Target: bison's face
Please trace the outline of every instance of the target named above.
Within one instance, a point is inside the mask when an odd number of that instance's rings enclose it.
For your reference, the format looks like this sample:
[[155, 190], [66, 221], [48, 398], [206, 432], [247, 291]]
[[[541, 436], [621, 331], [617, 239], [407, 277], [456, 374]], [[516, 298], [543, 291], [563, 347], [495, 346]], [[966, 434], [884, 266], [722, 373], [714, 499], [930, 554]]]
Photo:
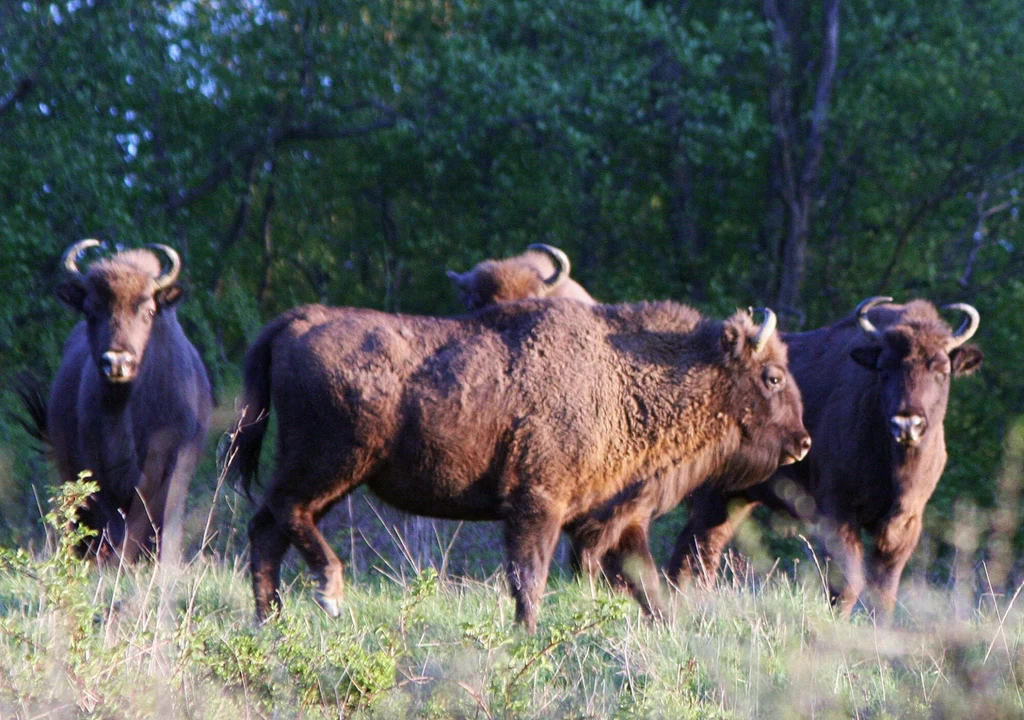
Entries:
[[174, 305], [181, 296], [181, 288], [177, 284], [154, 292], [144, 277], [139, 284], [147, 286], [144, 291], [132, 291], [123, 284], [113, 284], [91, 277], [84, 288], [71, 283], [58, 287], [58, 294], [63, 300], [80, 311], [86, 319], [88, 340], [92, 357], [104, 381], [115, 384], [129, 383], [135, 379], [140, 369], [156, 318], [161, 311]]
[[753, 404], [755, 411], [754, 415], [762, 420], [758, 427], [749, 428], [748, 433], [768, 448], [776, 449], [777, 465], [786, 465], [802, 460], [810, 449], [811, 439], [802, 422], [803, 408], [798, 386], [786, 366], [773, 362], [766, 362], [761, 368], [755, 389], [761, 396]]
[[744, 408], [739, 417], [742, 437], [740, 454], [747, 482], [759, 482], [767, 477], [780, 465], [790, 464], [802, 460], [810, 449], [811, 439], [803, 423], [803, 407], [799, 389], [788, 369], [785, 344], [774, 334], [765, 341], [744, 331], [733, 337], [727, 324], [724, 340], [739, 365], [733, 372], [736, 391], [734, 402]]
[[102, 378], [110, 384], [126, 384], [132, 382], [139, 373], [154, 326], [160, 313], [173, 307], [183, 294], [181, 288], [175, 281], [180, 262], [176, 253], [165, 246], [156, 246], [172, 259], [172, 270], [164, 274], [157, 256], [147, 250], [126, 251], [93, 264], [85, 274], [77, 270], [77, 256], [85, 249], [100, 245], [96, 240], [78, 242], [64, 255], [69, 278], [55, 289], [61, 300], [84, 315], [91, 355]]
[[500, 293], [493, 280], [493, 276], [485, 271], [483, 262], [475, 268], [464, 273], [448, 270], [447, 274], [459, 295], [460, 301], [471, 312], [501, 301], [498, 297]]
[[[78, 268], [79, 257], [91, 248], [99, 248], [103, 243], [94, 239], [85, 239], [74, 244], [65, 251], [62, 261], [68, 278], [56, 288], [57, 297], [85, 316], [89, 347], [96, 366], [102, 378], [110, 384], [128, 384], [138, 376], [158, 313], [176, 304], [183, 292], [176, 281], [181, 267], [180, 258], [176, 251], [164, 245], [152, 245], [145, 249], [123, 251], [94, 263], [84, 272]], [[165, 272], [154, 250], [169, 258], [170, 268]]]
[[929, 342], [930, 338], [916, 336], [899, 327], [880, 336], [880, 344], [856, 348], [850, 353], [853, 360], [875, 373], [879, 394], [881, 414], [887, 430], [894, 442], [903, 447], [911, 447], [920, 444], [936, 429], [941, 432], [948, 401], [951, 377], [967, 375], [974, 372], [981, 364], [982, 351], [976, 345], [963, 345], [947, 351], [941, 342]]
[[[852, 360], [875, 373], [882, 419], [894, 443], [905, 448], [915, 447], [930, 436], [941, 433], [948, 400], [950, 377], [972, 374], [981, 364], [984, 355], [977, 346], [965, 344], [979, 328], [980, 316], [976, 309], [966, 303], [953, 303], [942, 308], [962, 312], [968, 317], [955, 333], [938, 317], [935, 306], [925, 301], [915, 300], [905, 306], [891, 305], [892, 297], [876, 296], [862, 301], [855, 311], [857, 323], [872, 344], [851, 349]], [[880, 318], [889, 325], [881, 329], [874, 324]], [[875, 316], [874, 322], [869, 314], [873, 307]]]

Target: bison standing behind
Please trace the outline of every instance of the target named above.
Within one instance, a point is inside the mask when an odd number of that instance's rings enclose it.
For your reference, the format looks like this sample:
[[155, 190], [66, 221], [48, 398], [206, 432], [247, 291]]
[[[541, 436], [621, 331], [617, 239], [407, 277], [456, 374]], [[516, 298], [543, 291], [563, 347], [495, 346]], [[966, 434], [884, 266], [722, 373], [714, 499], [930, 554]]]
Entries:
[[[919, 299], [904, 305], [890, 304], [891, 298], [877, 297], [862, 301], [853, 315], [830, 326], [808, 332], [787, 334], [784, 338], [790, 350], [790, 366], [803, 394], [805, 423], [815, 441], [806, 461], [782, 469], [769, 481], [738, 493], [726, 494], [704, 487], [692, 503], [692, 519], [679, 537], [668, 574], [681, 582], [695, 575], [709, 582], [714, 579], [723, 547], [730, 540], [736, 526], [758, 502], [819, 523], [828, 550], [834, 554], [846, 576], [846, 585], [836, 599], [842, 613], [848, 615], [866, 587], [876, 593], [882, 611], [889, 614], [894, 608], [900, 576], [920, 537], [924, 509], [936, 486], [947, 460], [943, 425], [952, 378], [971, 374], [981, 365], [983, 354], [977, 346], [965, 344], [978, 328], [979, 315], [972, 306], [959, 303], [947, 306], [969, 316], [956, 333], [939, 317], [933, 304]], [[866, 558], [860, 533], [865, 532], [875, 541]]]
[[477, 310], [490, 305], [523, 299], [566, 298], [590, 304], [596, 303], [583, 287], [569, 277], [571, 266], [567, 255], [559, 249], [545, 244], [531, 244], [523, 254], [510, 258], [482, 261], [468, 271], [461, 273], [449, 270], [447, 274], [455, 286], [468, 310]]
[[69, 278], [56, 289], [59, 298], [86, 317], [73, 330], [65, 345], [62, 362], [50, 393], [46, 432], [62, 481], [74, 480], [82, 470], [90, 470], [101, 488], [82, 512], [83, 523], [101, 533], [90, 549], [102, 561], [115, 554], [130, 562], [152, 545], [159, 534], [162, 558], [178, 560], [185, 498], [209, 426], [212, 404], [209, 381], [202, 361], [177, 322], [175, 307], [183, 292], [176, 281], [182, 264], [176, 251], [162, 245], [150, 246], [167, 257], [171, 268], [163, 272], [158, 256], [149, 250], [127, 250], [92, 263], [84, 273], [76, 267], [81, 253], [102, 243], [85, 239], [69, 247], [62, 259]]
[[[332, 615], [341, 611], [342, 565], [315, 525], [333, 504], [362, 483], [394, 507], [418, 514], [451, 519], [504, 521], [508, 575], [518, 618], [532, 632], [555, 544], [562, 528], [586, 520], [602, 531], [601, 511], [615, 515], [616, 503], [689, 491], [682, 472], [665, 476], [665, 468], [689, 468], [696, 483], [740, 455], [751, 472], [744, 482], [764, 480], [780, 463], [802, 457], [810, 441], [802, 425], [799, 394], [786, 369], [786, 349], [773, 334], [773, 322], [758, 328], [743, 312], [722, 323], [703, 319], [695, 310], [671, 303], [603, 306], [560, 300], [502, 305], [462, 318], [411, 317], [358, 309], [303, 306], [270, 321], [246, 355], [244, 404], [236, 450], [227, 468], [247, 489], [255, 473], [271, 401], [279, 419], [276, 469], [249, 527], [252, 575], [257, 617], [262, 620], [279, 607], [280, 566], [286, 550], [295, 544], [319, 582], [317, 600]], [[636, 523], [616, 523], [609, 545], [637, 547]]]

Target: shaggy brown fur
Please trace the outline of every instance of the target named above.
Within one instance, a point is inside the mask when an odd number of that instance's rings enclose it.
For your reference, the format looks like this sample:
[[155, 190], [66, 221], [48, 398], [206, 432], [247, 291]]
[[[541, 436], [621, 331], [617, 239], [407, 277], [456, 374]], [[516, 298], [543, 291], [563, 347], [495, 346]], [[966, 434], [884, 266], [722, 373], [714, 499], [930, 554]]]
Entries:
[[[674, 508], [683, 497], [672, 477], [667, 475], [649, 483], [637, 483], [622, 498], [616, 498], [613, 509], [602, 508], [594, 518], [579, 520], [570, 527], [574, 570], [586, 573], [591, 579], [602, 573], [616, 586], [629, 588], [641, 599], [651, 600], [651, 589], [658, 585], [653, 559], [639, 550], [647, 547], [646, 530], [652, 520]], [[592, 304], [596, 302], [580, 285], [568, 279], [568, 267], [556, 267], [553, 259], [560, 250], [531, 250], [517, 257], [482, 262], [466, 273], [448, 273], [469, 310], [496, 304], [532, 298], [567, 297]], [[641, 554], [642, 578], [635, 569], [630, 573], [626, 556]], [[684, 469], [678, 479], [682, 488], [696, 485], [691, 469]], [[623, 537], [637, 539], [632, 545], [615, 546], [616, 529], [635, 528], [623, 531]], [[651, 497], [651, 488], [672, 488], [665, 497]], [[733, 465], [742, 462], [734, 458]]]
[[[615, 306], [588, 306], [559, 299], [499, 305], [465, 318], [410, 317], [357, 309], [304, 306], [269, 322], [246, 356], [243, 422], [229, 473], [240, 476], [246, 492], [256, 468], [271, 401], [278, 415], [278, 461], [261, 506], [250, 523], [251, 562], [257, 617], [263, 619], [279, 607], [279, 569], [284, 552], [295, 544], [319, 582], [318, 601], [331, 614], [341, 611], [342, 565], [315, 526], [326, 510], [362, 483], [391, 505], [416, 514], [466, 520], [503, 520], [506, 528], [507, 570], [519, 618], [531, 631], [559, 530], [603, 508], [614, 509], [620, 493], [673, 503], [730, 458], [745, 452], [758, 468], [750, 481], [764, 480], [784, 458], [800, 456], [809, 440], [800, 420], [800, 396], [786, 369], [786, 349], [773, 335], [758, 353], [750, 341], [758, 329], [744, 313], [723, 322], [707, 321], [690, 308], [670, 303]], [[611, 531], [604, 544], [646, 552], [642, 513], [634, 512], [630, 522]], [[653, 488], [668, 468], [690, 468], [671, 475], [673, 485]]]
[[556, 266], [550, 253], [539, 250], [529, 249], [521, 255], [499, 260], [486, 260], [479, 263], [472, 269], [463, 273], [448, 270], [448, 275], [459, 292], [461, 300], [469, 310], [476, 310], [494, 304], [532, 298], [567, 298], [590, 304], [596, 302], [583, 287], [569, 277], [569, 267]]
[[[785, 334], [792, 373], [799, 383], [804, 403], [804, 421], [815, 442], [805, 462], [783, 468], [769, 481], [739, 493], [728, 494], [702, 488], [693, 500], [691, 521], [680, 535], [668, 572], [681, 583], [694, 576], [713, 583], [722, 551], [738, 524], [758, 502], [819, 523], [827, 548], [834, 554], [846, 576], [846, 585], [835, 599], [844, 614], [849, 614], [865, 588], [870, 588], [882, 613], [892, 612], [902, 570], [919, 541], [923, 511], [936, 486], [947, 459], [943, 428], [951, 377], [972, 374], [982, 362], [982, 351], [973, 344], [950, 348], [952, 332], [931, 303], [918, 299], [905, 305], [889, 304], [872, 309], [868, 317], [881, 332], [878, 342], [867, 338], [853, 315], [830, 326], [809, 332]], [[919, 439], [901, 437], [899, 421], [920, 417]], [[875, 540], [866, 560], [861, 538], [862, 530]]]
[[57, 294], [64, 302], [85, 315], [65, 344], [63, 359], [50, 393], [45, 432], [63, 482], [76, 479], [81, 471], [90, 470], [101, 487], [83, 512], [83, 522], [101, 534], [86, 550], [103, 561], [115, 556], [131, 562], [159, 536], [161, 557], [175, 562], [179, 557], [185, 497], [209, 426], [212, 403], [208, 376], [197, 352], [185, 336], [177, 320], [175, 307], [182, 293], [177, 283], [157, 290], [154, 281], [162, 273], [159, 259], [150, 250], [128, 250], [93, 263], [86, 272], [58, 286]]

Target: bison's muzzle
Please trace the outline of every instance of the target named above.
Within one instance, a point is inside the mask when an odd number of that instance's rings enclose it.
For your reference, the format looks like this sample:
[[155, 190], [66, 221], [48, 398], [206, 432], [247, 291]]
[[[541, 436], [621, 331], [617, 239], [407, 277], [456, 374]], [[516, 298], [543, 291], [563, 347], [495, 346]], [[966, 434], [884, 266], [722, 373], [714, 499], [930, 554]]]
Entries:
[[100, 369], [106, 381], [113, 383], [127, 383], [134, 380], [137, 368], [136, 355], [128, 351], [111, 351], [106, 352], [101, 356]]
[[785, 443], [780, 460], [779, 465], [789, 465], [801, 461], [806, 456], [810, 449], [812, 440], [808, 434], [804, 433], [792, 437]]
[[901, 445], [915, 445], [920, 441], [927, 425], [925, 418], [917, 414], [901, 414], [892, 416], [889, 420], [889, 429], [895, 441]]

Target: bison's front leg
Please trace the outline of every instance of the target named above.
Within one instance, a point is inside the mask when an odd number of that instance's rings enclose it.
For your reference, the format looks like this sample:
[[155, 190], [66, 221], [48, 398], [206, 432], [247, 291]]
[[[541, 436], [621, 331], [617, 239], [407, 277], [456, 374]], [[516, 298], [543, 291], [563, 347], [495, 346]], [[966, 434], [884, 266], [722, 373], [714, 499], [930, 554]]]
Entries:
[[591, 516], [568, 527], [575, 546], [579, 548], [583, 568], [592, 582], [598, 575], [603, 575], [615, 590], [628, 590], [650, 616], [660, 618], [664, 616], [661, 598], [660, 579], [656, 564], [649, 548], [649, 519], [625, 502], [608, 516], [603, 513]]
[[859, 528], [855, 523], [829, 520], [823, 521], [822, 534], [827, 550], [837, 561], [845, 577], [845, 584], [839, 592], [831, 592], [831, 599], [842, 617], [849, 618], [866, 585], [864, 562], [864, 551]]
[[560, 518], [552, 513], [513, 513], [505, 523], [507, 562], [507, 573], [511, 589], [516, 605], [516, 620], [524, 625], [528, 633], [535, 633], [540, 600], [544, 589], [552, 558], [562, 525]]
[[873, 604], [886, 620], [890, 618], [895, 608], [899, 583], [904, 568], [919, 542], [922, 531], [922, 519], [920, 513], [904, 513], [890, 518], [875, 539], [875, 546], [868, 563], [868, 576]]
[[660, 620], [665, 618], [659, 575], [656, 564], [650, 550], [648, 528], [647, 523], [635, 522], [628, 525], [622, 532], [616, 548], [609, 554], [606, 570], [614, 585], [621, 579], [650, 617]]
[[160, 563], [166, 567], [175, 567], [181, 560], [186, 496], [199, 459], [204, 439], [202, 433], [195, 434], [186, 442], [169, 433], [160, 433], [161, 442], [151, 441], [149, 454], [142, 477], [156, 480], [141, 483], [132, 510], [141, 500], [147, 514], [143, 523], [132, 523], [129, 510], [129, 539], [141, 547], [151, 547], [154, 537], [158, 535]]
[[250, 547], [250, 564], [257, 621], [261, 623], [280, 611], [281, 601], [279, 593], [280, 579], [280, 568], [283, 557], [290, 545], [287, 535], [279, 526], [272, 512], [263, 505], [250, 521], [248, 528]]
[[666, 573], [670, 581], [680, 587], [695, 580], [707, 589], [715, 585], [723, 550], [733, 537], [739, 524], [745, 520], [758, 503], [744, 496], [729, 497], [719, 490], [705, 485], [694, 493], [689, 501], [690, 511], [689, 520], [677, 538], [673, 554], [666, 569]]

